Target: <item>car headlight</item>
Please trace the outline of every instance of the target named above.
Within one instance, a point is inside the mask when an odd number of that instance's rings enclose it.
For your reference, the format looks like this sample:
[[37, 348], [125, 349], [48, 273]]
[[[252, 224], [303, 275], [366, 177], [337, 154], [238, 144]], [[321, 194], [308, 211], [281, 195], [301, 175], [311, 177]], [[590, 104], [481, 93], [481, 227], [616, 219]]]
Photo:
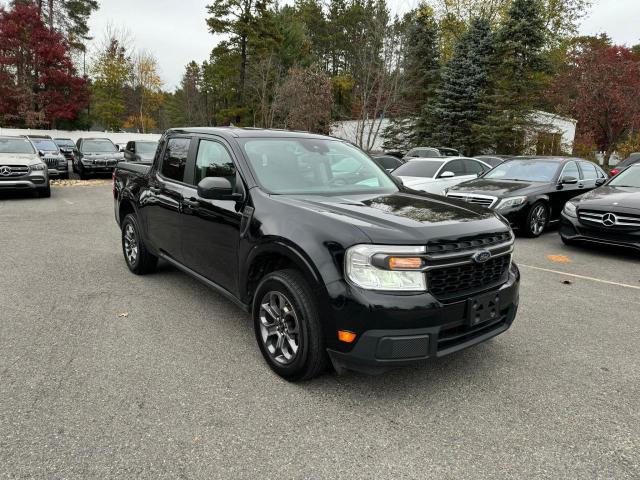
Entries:
[[577, 218], [577, 214], [576, 210], [577, 210], [576, 204], [575, 204], [571, 202], [567, 202], [564, 207], [563, 209], [563, 213], [568, 216], [571, 217]]
[[527, 196], [519, 196], [515, 197], [508, 197], [501, 200], [496, 207], [496, 209], [505, 209], [510, 208], [524, 204], [527, 200]]
[[425, 247], [415, 246], [368, 245], [357, 245], [347, 249], [345, 257], [345, 269], [347, 280], [359, 287], [369, 290], [426, 291], [426, 279], [422, 268], [422, 259], [416, 255], [425, 254]]
[[34, 164], [29, 166], [30, 170], [33, 171], [42, 171], [47, 169], [47, 168], [46, 164], [41, 162], [41, 163]]

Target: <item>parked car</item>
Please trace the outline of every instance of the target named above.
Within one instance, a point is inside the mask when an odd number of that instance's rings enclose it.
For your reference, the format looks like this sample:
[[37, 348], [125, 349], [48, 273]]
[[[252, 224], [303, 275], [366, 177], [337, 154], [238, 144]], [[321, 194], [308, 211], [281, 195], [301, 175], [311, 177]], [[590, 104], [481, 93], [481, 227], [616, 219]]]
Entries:
[[124, 160], [130, 162], [145, 162], [149, 163], [152, 162], [157, 149], [158, 143], [157, 141], [129, 141], [126, 145], [124, 152]]
[[0, 136], [0, 191], [17, 190], [29, 190], [38, 193], [40, 197], [50, 197], [51, 193], [47, 166], [42, 160], [31, 141], [22, 137]]
[[68, 138], [54, 138], [53, 140], [58, 146], [61, 152], [67, 160], [73, 162], [75, 156], [77, 152], [76, 146], [72, 139]]
[[48, 166], [48, 174], [50, 178], [59, 179], [64, 179], [68, 178], [68, 161], [62, 153], [57, 145], [49, 135], [26, 135], [25, 138], [32, 142], [35, 148], [42, 158], [42, 161]]
[[446, 194], [449, 198], [454, 198], [491, 208], [497, 211], [526, 236], [537, 237], [543, 232], [550, 222], [557, 222], [564, 205], [569, 199], [595, 188], [605, 182], [607, 177], [603, 170], [592, 162], [576, 158], [562, 157], [519, 157], [497, 166], [480, 178], [462, 183], [449, 189]]
[[401, 160], [402, 160], [405, 155], [406, 154], [402, 151], [398, 150], [388, 150], [383, 153], [384, 156], [390, 156], [395, 157]]
[[610, 172], [611, 176], [615, 176], [627, 167], [633, 164], [640, 162], [640, 151], [632, 153], [625, 159], [616, 165]]
[[516, 157], [509, 155], [479, 155], [472, 158], [480, 160], [488, 164], [492, 167], [494, 167], [502, 163]]
[[375, 162], [388, 172], [390, 172], [394, 170], [404, 163], [404, 161], [394, 156], [386, 155], [378, 155], [372, 157]]
[[78, 173], [81, 179], [87, 179], [92, 174], [112, 172], [118, 163], [124, 159], [123, 155], [112, 141], [106, 138], [80, 138], [77, 142], [77, 153], [73, 165], [74, 172]]
[[408, 151], [406, 155], [404, 156], [403, 160], [407, 161], [414, 158], [438, 158], [442, 157], [439, 150], [435, 148], [427, 147], [420, 147], [418, 148], [414, 148]]
[[573, 199], [566, 203], [562, 212], [559, 232], [562, 240], [566, 244], [573, 244], [579, 242], [587, 242], [628, 247], [640, 250], [640, 163], [634, 163], [612, 178], [603, 186]]
[[441, 156], [450, 157], [459, 157], [461, 156], [459, 151], [455, 149], [447, 147], [436, 147], [436, 148], [439, 152]]
[[447, 157], [439, 159], [413, 159], [394, 170], [393, 175], [401, 179], [403, 184], [409, 188], [439, 195], [444, 195], [444, 190], [465, 181], [476, 178], [491, 169], [491, 166], [479, 160], [463, 157]]
[[[152, 165], [122, 162], [114, 172], [115, 215], [122, 232], [122, 247], [126, 264], [133, 273], [143, 274], [154, 270], [159, 257], [220, 292], [252, 315], [257, 343], [268, 365], [278, 374], [290, 380], [311, 378], [321, 373], [330, 361], [339, 372], [346, 368], [374, 372], [450, 354], [504, 332], [512, 323], [518, 307], [519, 271], [512, 262], [513, 236], [510, 228], [501, 216], [472, 204], [420, 194], [402, 187], [360, 150], [341, 140], [307, 133], [233, 128], [193, 128], [168, 130], [159, 142], [159, 152]], [[352, 175], [334, 177], [335, 157], [351, 159]]]

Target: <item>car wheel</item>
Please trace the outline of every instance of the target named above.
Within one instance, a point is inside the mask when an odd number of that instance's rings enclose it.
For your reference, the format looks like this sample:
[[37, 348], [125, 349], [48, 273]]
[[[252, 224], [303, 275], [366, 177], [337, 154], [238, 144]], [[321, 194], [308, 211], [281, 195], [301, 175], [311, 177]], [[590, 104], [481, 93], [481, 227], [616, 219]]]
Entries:
[[122, 222], [121, 228], [123, 253], [128, 267], [133, 273], [140, 275], [146, 274], [154, 271], [157, 265], [158, 259], [155, 255], [153, 255], [148, 251], [140, 234], [140, 230], [136, 218], [134, 214], [128, 214]]
[[525, 219], [525, 222], [522, 229], [524, 234], [529, 237], [537, 237], [542, 234], [548, 224], [549, 216], [547, 205], [543, 202], [536, 202], [531, 207]]
[[253, 315], [255, 334], [260, 350], [271, 369], [280, 376], [290, 381], [310, 379], [319, 375], [326, 370], [328, 362], [323, 333], [320, 323], [318, 307], [316, 298], [307, 282], [297, 270], [282, 270], [268, 274], [259, 284], [254, 297]]
[[78, 169], [75, 162], [73, 160], [72, 163], [72, 171], [77, 174], [78, 173]]
[[38, 196], [41, 198], [49, 198], [51, 195], [51, 188], [49, 183], [47, 183], [47, 186], [38, 189]]

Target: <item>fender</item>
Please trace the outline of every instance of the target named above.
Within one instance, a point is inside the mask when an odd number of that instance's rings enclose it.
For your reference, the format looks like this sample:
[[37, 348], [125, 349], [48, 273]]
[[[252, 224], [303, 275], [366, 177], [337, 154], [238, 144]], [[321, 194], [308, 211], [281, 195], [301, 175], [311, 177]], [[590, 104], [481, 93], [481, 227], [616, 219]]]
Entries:
[[316, 267], [314, 263], [304, 251], [294, 244], [281, 237], [270, 237], [267, 242], [253, 245], [243, 261], [239, 263], [239, 271], [238, 284], [242, 300], [249, 304], [251, 292], [248, 291], [249, 283], [249, 271], [254, 262], [259, 256], [267, 254], [280, 255], [290, 260], [314, 283], [316, 287], [320, 287], [326, 296], [326, 288], [322, 276]]

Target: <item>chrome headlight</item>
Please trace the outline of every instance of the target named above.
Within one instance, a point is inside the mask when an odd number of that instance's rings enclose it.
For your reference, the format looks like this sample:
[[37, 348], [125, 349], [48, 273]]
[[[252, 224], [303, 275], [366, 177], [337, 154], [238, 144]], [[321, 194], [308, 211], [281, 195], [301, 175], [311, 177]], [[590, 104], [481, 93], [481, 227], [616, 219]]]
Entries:
[[503, 209], [510, 208], [524, 204], [527, 200], [527, 196], [519, 196], [515, 197], [508, 197], [501, 200], [496, 207], [496, 209]]
[[45, 170], [47, 169], [47, 165], [45, 163], [41, 162], [41, 163], [34, 164], [29, 166], [30, 170], [33, 171], [40, 171]]
[[422, 260], [418, 255], [426, 253], [425, 247], [417, 246], [369, 245], [357, 245], [347, 249], [345, 257], [345, 271], [347, 280], [357, 286], [367, 290], [406, 291], [426, 291], [425, 273], [421, 270]]
[[563, 209], [563, 213], [568, 216], [571, 217], [577, 218], [577, 209], [576, 204], [573, 203], [569, 201], [565, 205]]

